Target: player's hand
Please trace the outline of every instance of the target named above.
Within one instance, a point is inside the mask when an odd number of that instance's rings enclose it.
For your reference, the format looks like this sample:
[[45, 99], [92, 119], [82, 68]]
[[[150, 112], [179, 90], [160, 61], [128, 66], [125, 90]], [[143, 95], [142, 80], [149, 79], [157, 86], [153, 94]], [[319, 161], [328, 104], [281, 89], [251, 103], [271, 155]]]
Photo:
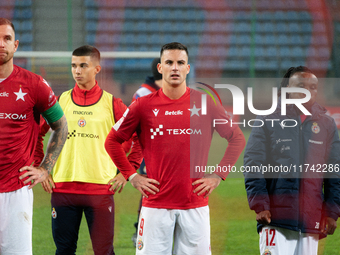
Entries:
[[193, 186], [199, 184], [201, 184], [193, 191], [194, 193], [198, 192], [197, 195], [199, 196], [203, 194], [205, 194], [204, 198], [208, 197], [216, 187], [220, 184], [221, 180], [221, 176], [220, 178], [217, 174], [213, 173], [214, 174], [205, 174], [203, 178], [199, 179], [192, 183]]
[[336, 222], [333, 218], [329, 217], [324, 217], [321, 222], [321, 226], [320, 227], [322, 233], [327, 235], [332, 235], [337, 227], [337, 223]]
[[51, 173], [47, 178], [47, 179], [42, 182], [41, 184], [44, 190], [49, 193], [53, 193], [53, 189], [55, 188], [55, 184], [53, 180]]
[[262, 212], [257, 213], [256, 218], [257, 222], [263, 225], [268, 225], [271, 221], [271, 215], [270, 211], [266, 210], [264, 211], [260, 211]]
[[109, 190], [112, 191], [117, 192], [117, 190], [119, 190], [118, 193], [122, 193], [121, 192], [125, 186], [127, 182], [121, 173], [119, 173], [112, 179], [107, 183], [111, 185], [111, 186]]
[[[47, 179], [48, 175], [48, 171], [41, 167], [25, 166], [20, 169], [19, 172], [28, 171], [23, 174], [19, 176], [20, 181], [21, 180], [27, 178], [24, 182], [24, 184], [31, 183], [28, 188], [30, 189], [36, 185], [37, 184], [42, 182]], [[33, 183], [30, 182], [34, 181], [33, 182]]]
[[141, 192], [141, 193], [144, 197], [148, 198], [148, 197], [144, 191], [147, 191], [152, 194], [156, 194], [156, 192], [159, 192], [159, 189], [155, 186], [153, 184], [159, 185], [160, 183], [157, 181], [156, 180], [144, 177], [139, 174], [136, 174], [130, 181], [132, 186]]

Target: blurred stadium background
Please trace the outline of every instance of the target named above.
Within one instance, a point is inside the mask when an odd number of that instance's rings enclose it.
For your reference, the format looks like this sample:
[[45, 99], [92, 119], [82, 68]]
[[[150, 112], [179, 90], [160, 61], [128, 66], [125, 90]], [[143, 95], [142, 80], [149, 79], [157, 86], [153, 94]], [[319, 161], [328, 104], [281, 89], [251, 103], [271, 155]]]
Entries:
[[[84, 44], [95, 45], [101, 52], [103, 70], [97, 78], [101, 87], [119, 97], [128, 105], [131, 101], [132, 95], [144, 80], [146, 75], [151, 75], [150, 64], [153, 58], [158, 56], [162, 45], [169, 42], [178, 41], [188, 46], [190, 55], [189, 61], [192, 66], [190, 78], [223, 80], [245, 78], [280, 78], [290, 66], [305, 65], [314, 71], [319, 78], [324, 78], [319, 92], [322, 103], [327, 106], [340, 128], [340, 86], [338, 80], [340, 76], [340, 0], [181, 0], [175, 1], [163, 0], [0, 0], [0, 16], [10, 19], [15, 24], [17, 37], [20, 41], [19, 49], [15, 56], [14, 63], [43, 76], [51, 85], [57, 95], [75, 85], [70, 71], [70, 59], [72, 50]], [[217, 239], [212, 240], [213, 251], [217, 254], [257, 254], [257, 238], [255, 230], [254, 214], [248, 209], [242, 180], [228, 180], [228, 185], [222, 185], [212, 197], [212, 233], [218, 233]], [[36, 191], [34, 240], [35, 254], [53, 254], [44, 249], [53, 245], [50, 235], [50, 228], [45, 225], [43, 217], [49, 217], [49, 206], [48, 195], [42, 193], [38, 187]], [[122, 249], [120, 254], [133, 254], [130, 238], [133, 232], [133, 223], [135, 219], [138, 200], [138, 193], [128, 187], [127, 194], [134, 194], [136, 208], [118, 209], [117, 227], [121, 230], [128, 228], [122, 237], [118, 237], [118, 248]], [[339, 254], [339, 234], [322, 243], [320, 254]], [[253, 98], [255, 105], [267, 102], [271, 103], [271, 91], [265, 90], [269, 94]], [[255, 86], [260, 93], [269, 86], [258, 81]], [[228, 220], [220, 220], [221, 214], [225, 213], [224, 208]], [[229, 200], [228, 204], [221, 204], [224, 199]], [[128, 252], [124, 250], [124, 246], [129, 246]], [[121, 223], [127, 220], [127, 225]]]
[[[197, 78], [202, 77], [224, 78], [281, 77], [290, 66], [305, 65], [311, 69], [321, 78], [340, 77], [340, 0], [235, 0], [180, 0], [176, 1], [160, 0], [71, 0], [56, 1], [48, 0], [1, 0], [0, 5], [0, 16], [11, 19], [15, 24], [20, 45], [14, 62], [41, 75], [50, 82], [57, 95], [73, 85], [69, 64], [69, 51], [83, 44], [95, 45], [103, 53], [103, 71], [100, 77], [101, 86], [129, 103], [131, 96], [137, 87], [144, 79], [146, 74], [150, 74], [150, 63], [153, 57], [157, 56], [162, 45], [172, 41], [178, 41], [188, 46], [190, 55], [190, 63], [194, 67], [191, 75]], [[340, 87], [335, 85], [331, 90], [332, 99], [340, 97]]]

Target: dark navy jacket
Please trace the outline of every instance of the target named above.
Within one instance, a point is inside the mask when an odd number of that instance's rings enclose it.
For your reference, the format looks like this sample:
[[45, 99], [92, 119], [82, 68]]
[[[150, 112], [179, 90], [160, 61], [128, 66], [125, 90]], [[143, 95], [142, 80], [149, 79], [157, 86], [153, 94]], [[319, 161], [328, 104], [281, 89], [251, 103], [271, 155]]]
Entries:
[[[271, 115], [258, 117], [256, 125], [260, 126], [263, 122], [263, 127], [253, 127], [245, 150], [244, 167], [285, 166], [286, 173], [281, 169], [273, 174], [265, 173], [245, 172], [245, 184], [250, 208], [257, 213], [266, 210], [271, 212], [271, 225], [305, 233], [320, 233], [319, 229], [322, 217], [331, 217], [336, 221], [340, 213], [340, 175], [339, 171], [340, 165], [340, 142], [337, 128], [333, 119], [325, 114], [326, 110], [315, 102], [311, 111], [312, 115], [307, 117], [303, 124], [294, 105], [287, 105], [287, 115], [282, 117], [280, 107]], [[262, 229], [262, 225], [258, 224], [258, 232]], [[295, 125], [297, 127], [286, 127]]]

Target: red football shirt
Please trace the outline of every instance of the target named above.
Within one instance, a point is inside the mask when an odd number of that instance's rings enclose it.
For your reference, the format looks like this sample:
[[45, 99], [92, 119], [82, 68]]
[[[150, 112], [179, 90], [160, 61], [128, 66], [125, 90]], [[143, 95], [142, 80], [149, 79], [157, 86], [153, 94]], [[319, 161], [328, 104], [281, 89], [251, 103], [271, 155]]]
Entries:
[[191, 184], [199, 178], [203, 177], [204, 173], [199, 173], [195, 172], [195, 166], [206, 166], [211, 141], [214, 130], [217, 130], [221, 137], [229, 138], [237, 126], [231, 127], [229, 123], [224, 125], [218, 125], [214, 128], [213, 123], [213, 119], [227, 119], [224, 108], [218, 103], [216, 106], [209, 96], [206, 104], [202, 103], [202, 93], [188, 88], [182, 97], [177, 100], [172, 100], [165, 95], [161, 89], [149, 95], [137, 99], [124, 114], [122, 119], [115, 124], [114, 128], [118, 136], [124, 140], [128, 140], [135, 130], [138, 135], [143, 151], [148, 177], [160, 181], [159, 192], [154, 195], [148, 193], [148, 198], [143, 198], [143, 206], [156, 208], [179, 209], [187, 209], [205, 206], [208, 204], [208, 199], [203, 196], [197, 196], [193, 191], [196, 187]]
[[46, 111], [56, 103], [56, 99], [52, 90], [46, 81], [40, 76], [14, 65], [14, 69], [10, 76], [0, 83], [0, 177], [0, 192], [9, 192], [19, 189], [24, 186], [23, 182], [19, 179], [19, 169], [24, 166], [28, 166], [32, 164], [34, 151], [39, 132], [39, 127], [40, 113]]

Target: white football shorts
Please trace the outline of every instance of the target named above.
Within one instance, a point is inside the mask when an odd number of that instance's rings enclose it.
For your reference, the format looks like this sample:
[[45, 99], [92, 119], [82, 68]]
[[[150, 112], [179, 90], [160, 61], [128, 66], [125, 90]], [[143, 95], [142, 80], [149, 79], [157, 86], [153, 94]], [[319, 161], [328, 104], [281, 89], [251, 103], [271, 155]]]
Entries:
[[184, 210], [174, 209], [161, 209], [145, 207], [142, 207], [139, 219], [138, 235], [137, 238], [136, 254], [141, 255], [168, 255], [172, 254], [181, 255], [191, 254], [200, 255], [211, 255], [210, 240], [210, 230], [209, 207], [207, 206], [197, 208]]
[[32, 255], [32, 226], [33, 204], [33, 193], [32, 189], [28, 189], [28, 185], [18, 190], [12, 192], [0, 193], [0, 255]]
[[263, 255], [317, 255], [319, 235], [318, 234], [302, 233], [288, 229], [270, 226], [262, 227], [262, 230], [259, 235], [260, 254]]

